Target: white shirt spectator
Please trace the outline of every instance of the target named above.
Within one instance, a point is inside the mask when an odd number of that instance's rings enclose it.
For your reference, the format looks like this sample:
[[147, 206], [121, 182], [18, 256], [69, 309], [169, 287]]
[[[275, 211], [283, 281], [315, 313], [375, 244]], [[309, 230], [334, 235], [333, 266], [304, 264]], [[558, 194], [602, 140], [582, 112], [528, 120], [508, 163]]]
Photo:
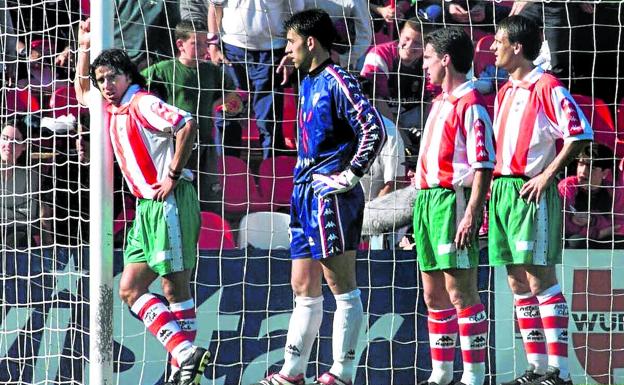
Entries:
[[222, 32], [221, 40], [228, 44], [252, 50], [269, 50], [286, 47], [285, 31], [283, 29], [283, 23], [290, 15], [304, 9], [304, 0], [241, 0], [237, 1], [219, 0], [209, 0], [215, 5], [223, 7]]
[[[380, 153], [377, 157], [367, 173], [361, 178], [360, 182], [364, 191], [365, 201], [370, 201], [378, 197], [380, 192], [386, 185], [395, 181], [399, 178], [405, 176], [404, 157], [405, 152], [403, 142], [393, 122], [385, 117], [382, 117], [386, 129], [387, 139]], [[390, 191], [395, 190], [393, 185]]]

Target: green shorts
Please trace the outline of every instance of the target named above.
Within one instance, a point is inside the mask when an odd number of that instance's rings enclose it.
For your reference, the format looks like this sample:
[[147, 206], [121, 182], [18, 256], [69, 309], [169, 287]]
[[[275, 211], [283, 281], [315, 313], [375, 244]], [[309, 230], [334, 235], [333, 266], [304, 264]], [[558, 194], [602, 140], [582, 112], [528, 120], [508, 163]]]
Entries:
[[528, 203], [520, 197], [519, 192], [525, 181], [520, 178], [503, 177], [495, 179], [493, 183], [489, 208], [489, 234], [488, 244], [490, 265], [497, 266], [512, 264], [547, 265], [553, 265], [561, 263], [562, 242], [562, 226], [561, 201], [557, 190], [556, 183], [551, 184], [542, 196], [539, 206], [533, 202]]
[[135, 263], [147, 263], [150, 268], [160, 276], [175, 272], [191, 269], [195, 266], [197, 258], [197, 245], [201, 222], [201, 216], [197, 194], [192, 184], [185, 180], [180, 180], [175, 189], [174, 194], [170, 194], [164, 202], [148, 199], [139, 199], [137, 205], [136, 216], [127, 237], [127, 242], [124, 254], [124, 264]]
[[414, 236], [417, 256], [421, 271], [474, 268], [478, 266], [479, 253], [477, 237], [472, 240], [470, 248], [458, 251], [455, 245], [456, 228], [463, 217], [470, 194], [470, 189], [461, 189], [457, 191], [441, 188], [434, 188], [419, 191], [416, 197], [414, 205]]

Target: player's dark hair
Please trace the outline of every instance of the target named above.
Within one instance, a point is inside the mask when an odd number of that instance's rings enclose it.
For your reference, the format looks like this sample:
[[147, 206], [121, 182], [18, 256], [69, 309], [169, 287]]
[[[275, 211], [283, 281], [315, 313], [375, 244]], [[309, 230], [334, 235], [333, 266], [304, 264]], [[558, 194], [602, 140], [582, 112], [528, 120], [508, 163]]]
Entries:
[[138, 68], [130, 59], [125, 51], [117, 48], [113, 48], [102, 51], [90, 66], [89, 75], [94, 86], [99, 89], [96, 78], [95, 72], [97, 68], [105, 66], [111, 68], [115, 74], [120, 75], [124, 74], [128, 76], [133, 84], [136, 84], [144, 88], [147, 83], [145, 77], [139, 72]]
[[175, 30], [175, 40], [179, 39], [185, 41], [190, 38], [192, 34], [197, 33], [207, 33], [207, 28], [205, 23], [199, 20], [183, 19], [176, 25]]
[[337, 34], [334, 24], [328, 14], [324, 10], [318, 9], [309, 9], [293, 14], [290, 18], [284, 22], [284, 31], [292, 30], [305, 38], [310, 37], [316, 38], [325, 49], [330, 50]]
[[522, 52], [525, 59], [532, 61], [536, 59], [539, 55], [542, 42], [542, 38], [540, 30], [537, 24], [530, 19], [520, 15], [513, 15], [501, 20], [497, 28], [506, 32], [510, 43], [518, 43], [522, 45]]
[[472, 41], [462, 28], [456, 27], [441, 28], [428, 33], [424, 38], [424, 45], [431, 44], [437, 54], [441, 56], [448, 54], [455, 69], [459, 72], [464, 74], [468, 72], [472, 65], [474, 50]]

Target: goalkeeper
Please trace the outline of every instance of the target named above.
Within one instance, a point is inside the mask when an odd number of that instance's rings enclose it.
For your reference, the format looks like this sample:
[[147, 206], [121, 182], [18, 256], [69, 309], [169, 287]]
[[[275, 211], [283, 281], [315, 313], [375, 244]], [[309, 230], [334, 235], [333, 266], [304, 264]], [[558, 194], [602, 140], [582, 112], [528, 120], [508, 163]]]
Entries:
[[322, 303], [321, 278], [325, 278], [336, 300], [336, 309], [333, 321], [333, 364], [329, 371], [318, 377], [317, 384], [351, 384], [355, 369], [355, 351], [363, 315], [363, 309], [355, 278], [356, 249], [359, 242], [364, 206], [363, 191], [358, 181], [375, 159], [385, 141], [385, 130], [378, 113], [362, 93], [356, 80], [330, 59], [330, 52], [335, 33], [333, 23], [327, 13], [318, 9], [310, 9], [293, 15], [285, 24], [287, 35], [286, 58], [281, 63], [289, 61], [306, 76], [300, 88], [298, 159], [294, 172], [294, 188], [291, 200], [291, 253], [292, 263], [291, 282], [296, 304], [290, 320], [285, 352], [285, 361], [281, 370], [260, 381], [260, 385], [291, 384], [304, 385], [304, 378], [312, 346], [321, 324], [323, 312]]
[[[211, 355], [206, 349], [194, 346], [187, 326], [195, 323], [195, 312], [190, 291], [190, 276], [197, 259], [196, 250], [200, 226], [200, 214], [197, 194], [191, 183], [193, 174], [183, 167], [189, 159], [198, 127], [189, 113], [167, 104], [143, 89], [146, 81], [124, 51], [117, 49], [104, 50], [89, 66], [90, 25], [88, 20], [80, 23], [79, 36], [79, 52], [75, 83], [77, 98], [84, 105], [89, 96], [89, 79], [101, 93], [110, 117], [109, 133], [117, 161], [131, 191], [138, 200], [136, 214], [124, 252], [124, 263], [119, 292], [122, 299], [180, 365], [175, 385], [198, 385]], [[158, 297], [148, 292], [148, 287], [160, 276], [163, 292], [171, 305], [167, 305]]]

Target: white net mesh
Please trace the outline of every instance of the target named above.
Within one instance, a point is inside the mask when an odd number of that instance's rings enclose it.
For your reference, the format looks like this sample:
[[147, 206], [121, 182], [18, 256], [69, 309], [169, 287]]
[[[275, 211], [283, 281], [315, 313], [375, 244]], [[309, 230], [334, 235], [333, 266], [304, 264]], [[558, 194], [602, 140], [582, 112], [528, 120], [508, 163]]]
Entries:
[[[151, 91], [190, 111], [200, 122], [200, 135], [189, 167], [195, 172], [202, 210], [202, 230], [198, 266], [193, 277], [193, 292], [197, 306], [198, 328], [196, 344], [209, 347], [215, 358], [202, 382], [217, 384], [251, 383], [280, 367], [292, 302], [287, 227], [297, 135], [297, 77], [282, 88], [280, 76], [272, 77], [283, 54], [283, 39], [261, 39], [285, 18], [295, 9], [315, 6], [327, 10], [335, 21], [339, 35], [334, 59], [356, 74], [361, 72], [368, 94], [395, 129], [394, 142], [366, 186], [374, 199], [382, 190], [393, 193], [370, 203], [357, 270], [366, 316], [355, 355], [358, 366], [354, 384], [413, 384], [426, 379], [431, 367], [422, 287], [413, 252], [397, 247], [411, 224], [411, 192], [402, 163], [417, 155], [419, 136], [430, 100], [439, 91], [425, 82], [419, 62], [398, 61], [395, 50], [406, 20], [417, 15], [416, 28], [419, 32], [455, 24], [464, 25], [476, 44], [474, 73], [489, 105], [493, 107], [495, 91], [508, 76], [495, 71], [490, 47], [495, 24], [518, 5], [513, 2], [369, 1], [300, 1], [262, 3], [262, 12], [251, 11], [261, 2], [242, 2], [237, 9], [224, 4], [223, 23], [243, 23], [242, 32], [233, 37], [220, 36], [219, 49], [232, 66], [187, 65], [173, 59], [182, 48], [174, 29], [181, 19], [193, 19], [191, 25], [212, 31], [207, 0], [116, 0], [115, 5], [115, 46], [126, 50], [148, 78]], [[89, 169], [89, 115], [76, 101], [73, 88], [78, 21], [89, 16], [89, 1], [56, 1], [0, 0], [1, 129], [0, 212], [0, 384], [82, 384], [88, 379], [89, 313], [88, 273]], [[621, 101], [622, 6], [621, 2], [528, 2], [523, 12], [544, 24], [548, 44], [541, 65], [562, 77], [594, 127], [596, 141], [611, 149], [605, 156], [590, 152], [606, 171], [600, 190], [578, 188], [564, 196], [564, 263], [557, 273], [570, 306], [570, 367], [574, 383], [623, 383], [621, 352], [624, 348], [620, 274], [624, 213], [620, 136], [623, 124]], [[512, 298], [503, 271], [487, 268], [487, 249], [482, 250], [479, 289], [490, 319], [490, 340], [487, 361], [488, 383], [499, 383], [523, 372], [526, 364], [520, 335], [513, 332]], [[163, 347], [114, 295], [115, 383], [159, 384], [163, 381], [168, 360]], [[119, 285], [124, 241], [136, 204], [117, 174], [115, 189], [115, 288]], [[334, 300], [325, 287], [324, 321], [306, 375], [309, 380], [331, 366], [331, 324]], [[248, 38], [249, 49], [237, 49], [236, 42]], [[454, 369], [460, 374], [462, 361], [458, 350]], [[563, 177], [578, 175], [572, 166]]]

